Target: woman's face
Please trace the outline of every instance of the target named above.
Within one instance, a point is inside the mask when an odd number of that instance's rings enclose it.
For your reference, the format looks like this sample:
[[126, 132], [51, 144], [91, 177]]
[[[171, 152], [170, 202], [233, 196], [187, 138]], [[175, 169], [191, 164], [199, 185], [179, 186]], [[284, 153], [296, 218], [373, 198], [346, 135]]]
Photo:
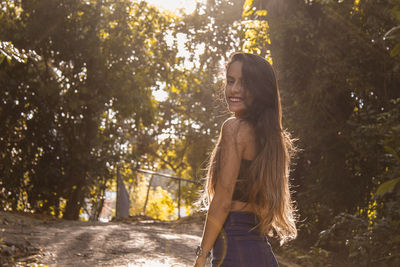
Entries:
[[250, 93], [244, 89], [243, 85], [242, 72], [242, 62], [238, 61], [233, 61], [228, 68], [227, 72], [225, 92], [225, 99], [228, 106], [229, 110], [235, 114], [235, 117], [239, 117], [243, 115], [247, 111], [247, 107], [245, 102], [250, 106], [252, 99]]

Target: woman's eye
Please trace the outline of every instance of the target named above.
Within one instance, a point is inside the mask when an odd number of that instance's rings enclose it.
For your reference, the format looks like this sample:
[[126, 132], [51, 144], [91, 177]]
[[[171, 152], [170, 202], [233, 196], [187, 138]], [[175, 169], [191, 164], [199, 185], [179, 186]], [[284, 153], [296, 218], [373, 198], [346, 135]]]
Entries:
[[230, 85], [234, 84], [234, 81], [233, 80], [229, 80], [228, 79], [227, 84]]

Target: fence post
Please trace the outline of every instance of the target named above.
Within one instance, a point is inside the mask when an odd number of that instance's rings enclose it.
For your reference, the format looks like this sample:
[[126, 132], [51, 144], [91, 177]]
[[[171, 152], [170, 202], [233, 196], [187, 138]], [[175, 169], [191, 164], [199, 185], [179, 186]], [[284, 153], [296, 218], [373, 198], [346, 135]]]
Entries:
[[117, 180], [116, 185], [117, 183], [116, 188], [116, 205], [115, 209], [116, 211], [115, 218], [119, 218], [119, 196], [118, 198], [119, 194], [119, 190], [120, 182], [119, 184], [120, 176], [119, 164], [117, 164], [116, 173], [117, 171], [116, 180]]
[[150, 179], [148, 187], [145, 201], [143, 209], [143, 214], [144, 216], [146, 212], [146, 208], [149, 196], [149, 192], [152, 184], [153, 177], [154, 175], [152, 174]]
[[180, 208], [181, 204], [180, 206], [181, 200], [181, 179], [179, 179], [178, 182], [178, 219], [180, 219], [181, 218], [180, 213]]

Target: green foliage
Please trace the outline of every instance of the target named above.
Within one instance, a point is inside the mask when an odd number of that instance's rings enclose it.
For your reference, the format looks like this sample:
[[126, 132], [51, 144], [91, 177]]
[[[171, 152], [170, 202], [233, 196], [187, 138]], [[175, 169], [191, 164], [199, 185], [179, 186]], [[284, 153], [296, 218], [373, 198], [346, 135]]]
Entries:
[[[220, 64], [241, 41], [236, 34], [240, 29], [242, 1], [199, 4], [195, 12], [179, 19], [149, 6], [143, 1], [73, 1], [68, 3], [47, 0], [43, 1], [2, 1], [0, 11], [2, 56], [17, 59], [27, 54], [26, 63], [0, 64], [1, 100], [5, 105], [0, 108], [0, 117], [5, 123], [0, 132], [0, 146], [3, 152], [0, 162], [1, 184], [1, 207], [10, 210], [20, 209], [53, 214], [76, 220], [87, 198], [92, 207], [101, 208], [105, 189], [112, 186], [110, 179], [115, 179], [115, 165], [124, 162], [137, 167], [155, 170], [170, 169], [177, 175], [198, 180], [204, 177], [205, 162], [219, 131], [219, 127], [228, 113], [222, 115], [222, 106], [219, 102], [221, 83], [219, 75]], [[185, 36], [187, 49], [193, 56], [204, 47], [198, 58], [192, 56], [192, 67], [177, 55], [177, 36]], [[182, 191], [183, 202], [190, 211], [193, 202], [198, 196], [198, 185], [183, 184]], [[158, 102], [152, 98], [152, 91], [161, 89], [168, 93], [168, 99]], [[93, 219], [99, 215], [99, 209], [92, 213]]]
[[393, 190], [397, 184], [398, 183], [400, 182], [400, 176], [399, 178], [395, 178], [385, 182], [377, 188], [376, 195], [383, 195], [392, 191], [394, 191]]
[[[206, 162], [218, 135], [220, 127], [223, 121], [229, 114], [226, 110], [222, 101], [221, 88], [222, 88], [221, 63], [225, 61], [230, 52], [237, 50], [241, 41], [237, 33], [241, 16], [242, 1], [219, 1], [212, 3], [198, 4], [197, 9], [191, 14], [185, 15], [181, 21], [177, 21], [173, 36], [185, 36], [185, 45], [190, 55], [188, 62], [175, 66], [181, 70], [170, 75], [164, 89], [168, 94], [168, 98], [158, 104], [156, 119], [155, 132], [157, 142], [152, 144], [149, 148], [148, 161], [155, 163], [150, 167], [156, 170], [165, 169], [170, 169], [178, 176], [199, 181], [205, 177]], [[182, 183], [182, 197], [189, 210], [196, 207], [192, 205], [199, 197], [199, 185]]]
[[[93, 190], [93, 186], [102, 186], [111, 177], [110, 168], [123, 157], [127, 160], [138, 161], [145, 152], [143, 148], [151, 141], [147, 136], [154, 119], [155, 105], [151, 98], [151, 91], [171, 70], [166, 68], [167, 62], [176, 63], [176, 49], [168, 47], [163, 33], [169, 30], [173, 18], [147, 6], [145, 2], [119, 1], [115, 2], [79, 1], [65, 2], [52, 1], [3, 1], [7, 7], [0, 10], [1, 27], [0, 32], [2, 40], [11, 41], [18, 51], [8, 44], [0, 51], [4, 52], [14, 51], [14, 56], [19, 51], [31, 51], [26, 64], [0, 64], [1, 103], [0, 116], [4, 123], [0, 135], [0, 145], [2, 153], [0, 160], [2, 207], [15, 210], [21, 203], [27, 209], [37, 212], [48, 212], [52, 209], [58, 214], [63, 213], [65, 218], [77, 219], [85, 198]], [[61, 210], [60, 199], [67, 199], [65, 210]], [[49, 25], [44, 32], [43, 25]]]
[[[165, 220], [173, 220], [177, 218], [177, 202], [172, 199], [171, 193], [159, 186], [155, 187], [152, 186], [149, 191], [148, 199], [146, 205], [145, 215], [156, 219]], [[131, 193], [131, 204], [130, 215], [138, 215], [143, 214], [149, 182], [147, 178], [142, 175], [138, 176], [137, 184]]]
[[[123, 163], [123, 179], [131, 185], [132, 214], [140, 214], [143, 208], [147, 186], [131, 168], [145, 168], [158, 171], [168, 169], [178, 176], [199, 181], [205, 176], [205, 163], [217, 137], [221, 123], [230, 114], [224, 110], [221, 96], [223, 64], [232, 51], [241, 50], [260, 54], [273, 62], [279, 79], [283, 108], [283, 124], [300, 140], [297, 144], [302, 150], [297, 159], [291, 176], [301, 217], [298, 243], [310, 249], [303, 260], [317, 266], [342, 256], [348, 266], [359, 263], [366, 266], [398, 265], [399, 227], [399, 201], [400, 109], [399, 40], [400, 10], [399, 1], [304, 1], [298, 0], [210, 1], [199, 3], [194, 13], [175, 17], [158, 11], [142, 2], [128, 1], [46, 1], [1, 1], [0, 27], [0, 122], [0, 202], [3, 209], [26, 210], [76, 218], [83, 205], [83, 198], [90, 199], [93, 206], [101, 200], [107, 187], [112, 188], [115, 178], [115, 165]], [[147, 211], [152, 216], [165, 220], [173, 218], [176, 207], [176, 197], [160, 188], [151, 190]], [[199, 186], [182, 182], [183, 206], [194, 210], [193, 202], [198, 198]], [[177, 51], [178, 42], [184, 42], [191, 56], [186, 60]], [[157, 89], [167, 93], [166, 99], [158, 102], [151, 95]]]
[[[354, 266], [398, 266], [400, 262], [400, 258], [397, 252], [400, 247], [400, 241], [399, 220], [400, 210], [392, 206], [387, 217], [379, 218], [371, 225], [365, 216], [356, 215], [352, 215], [344, 213], [338, 215], [334, 218], [333, 223], [328, 229], [320, 233], [320, 236], [316, 244], [317, 247], [321, 247], [335, 253], [337, 257], [347, 258]], [[396, 201], [399, 201], [398, 194]]]
[[8, 64], [10, 64], [13, 59], [21, 63], [26, 63], [27, 61], [27, 56], [24, 51], [20, 51], [16, 48], [13, 46], [11, 42], [8, 42], [0, 41], [0, 64], [2, 63], [4, 59], [7, 59]]
[[[292, 174], [296, 198], [302, 219], [299, 223], [300, 235], [296, 245], [312, 247], [309, 257], [316, 267], [339, 257], [349, 257], [351, 264], [358, 263], [363, 266], [396, 266], [398, 245], [395, 241], [385, 243], [391, 232], [397, 235], [398, 221], [398, 197], [393, 196], [398, 193], [396, 184], [400, 173], [397, 157], [400, 151], [399, 135], [400, 121], [398, 99], [400, 85], [398, 47], [398, 32], [400, 3], [396, 1], [302, 1], [293, 0], [279, 1], [246, 1], [243, 15], [250, 20], [266, 20], [268, 25], [262, 38], [271, 42], [254, 41], [250, 47], [267, 50], [272, 59], [279, 78], [283, 107], [284, 124], [299, 140], [298, 145], [302, 150], [297, 159]], [[265, 17], [257, 18], [255, 11], [267, 10]], [[338, 253], [342, 255], [331, 257], [330, 253]], [[375, 247], [379, 247], [377, 253], [372, 253]]]
[[168, 191], [164, 190], [159, 186], [157, 186], [156, 189], [151, 191], [150, 197], [148, 205], [148, 209], [146, 210], [146, 214], [151, 217], [162, 220], [169, 220], [176, 219], [176, 203], [174, 203]]

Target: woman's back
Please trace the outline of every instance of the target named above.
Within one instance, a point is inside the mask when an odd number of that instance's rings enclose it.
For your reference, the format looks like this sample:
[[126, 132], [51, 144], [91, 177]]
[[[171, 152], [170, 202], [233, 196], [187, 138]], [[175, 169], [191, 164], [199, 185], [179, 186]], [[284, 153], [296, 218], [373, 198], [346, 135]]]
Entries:
[[250, 194], [249, 177], [249, 173], [251, 164], [258, 153], [257, 149], [255, 136], [253, 127], [248, 122], [238, 118], [231, 118], [228, 120], [237, 120], [233, 123], [238, 123], [237, 138], [238, 142], [243, 142], [244, 148], [242, 158], [240, 164], [239, 174], [237, 178], [235, 187], [232, 198], [231, 211], [244, 211], [253, 212], [252, 206], [248, 203]]

